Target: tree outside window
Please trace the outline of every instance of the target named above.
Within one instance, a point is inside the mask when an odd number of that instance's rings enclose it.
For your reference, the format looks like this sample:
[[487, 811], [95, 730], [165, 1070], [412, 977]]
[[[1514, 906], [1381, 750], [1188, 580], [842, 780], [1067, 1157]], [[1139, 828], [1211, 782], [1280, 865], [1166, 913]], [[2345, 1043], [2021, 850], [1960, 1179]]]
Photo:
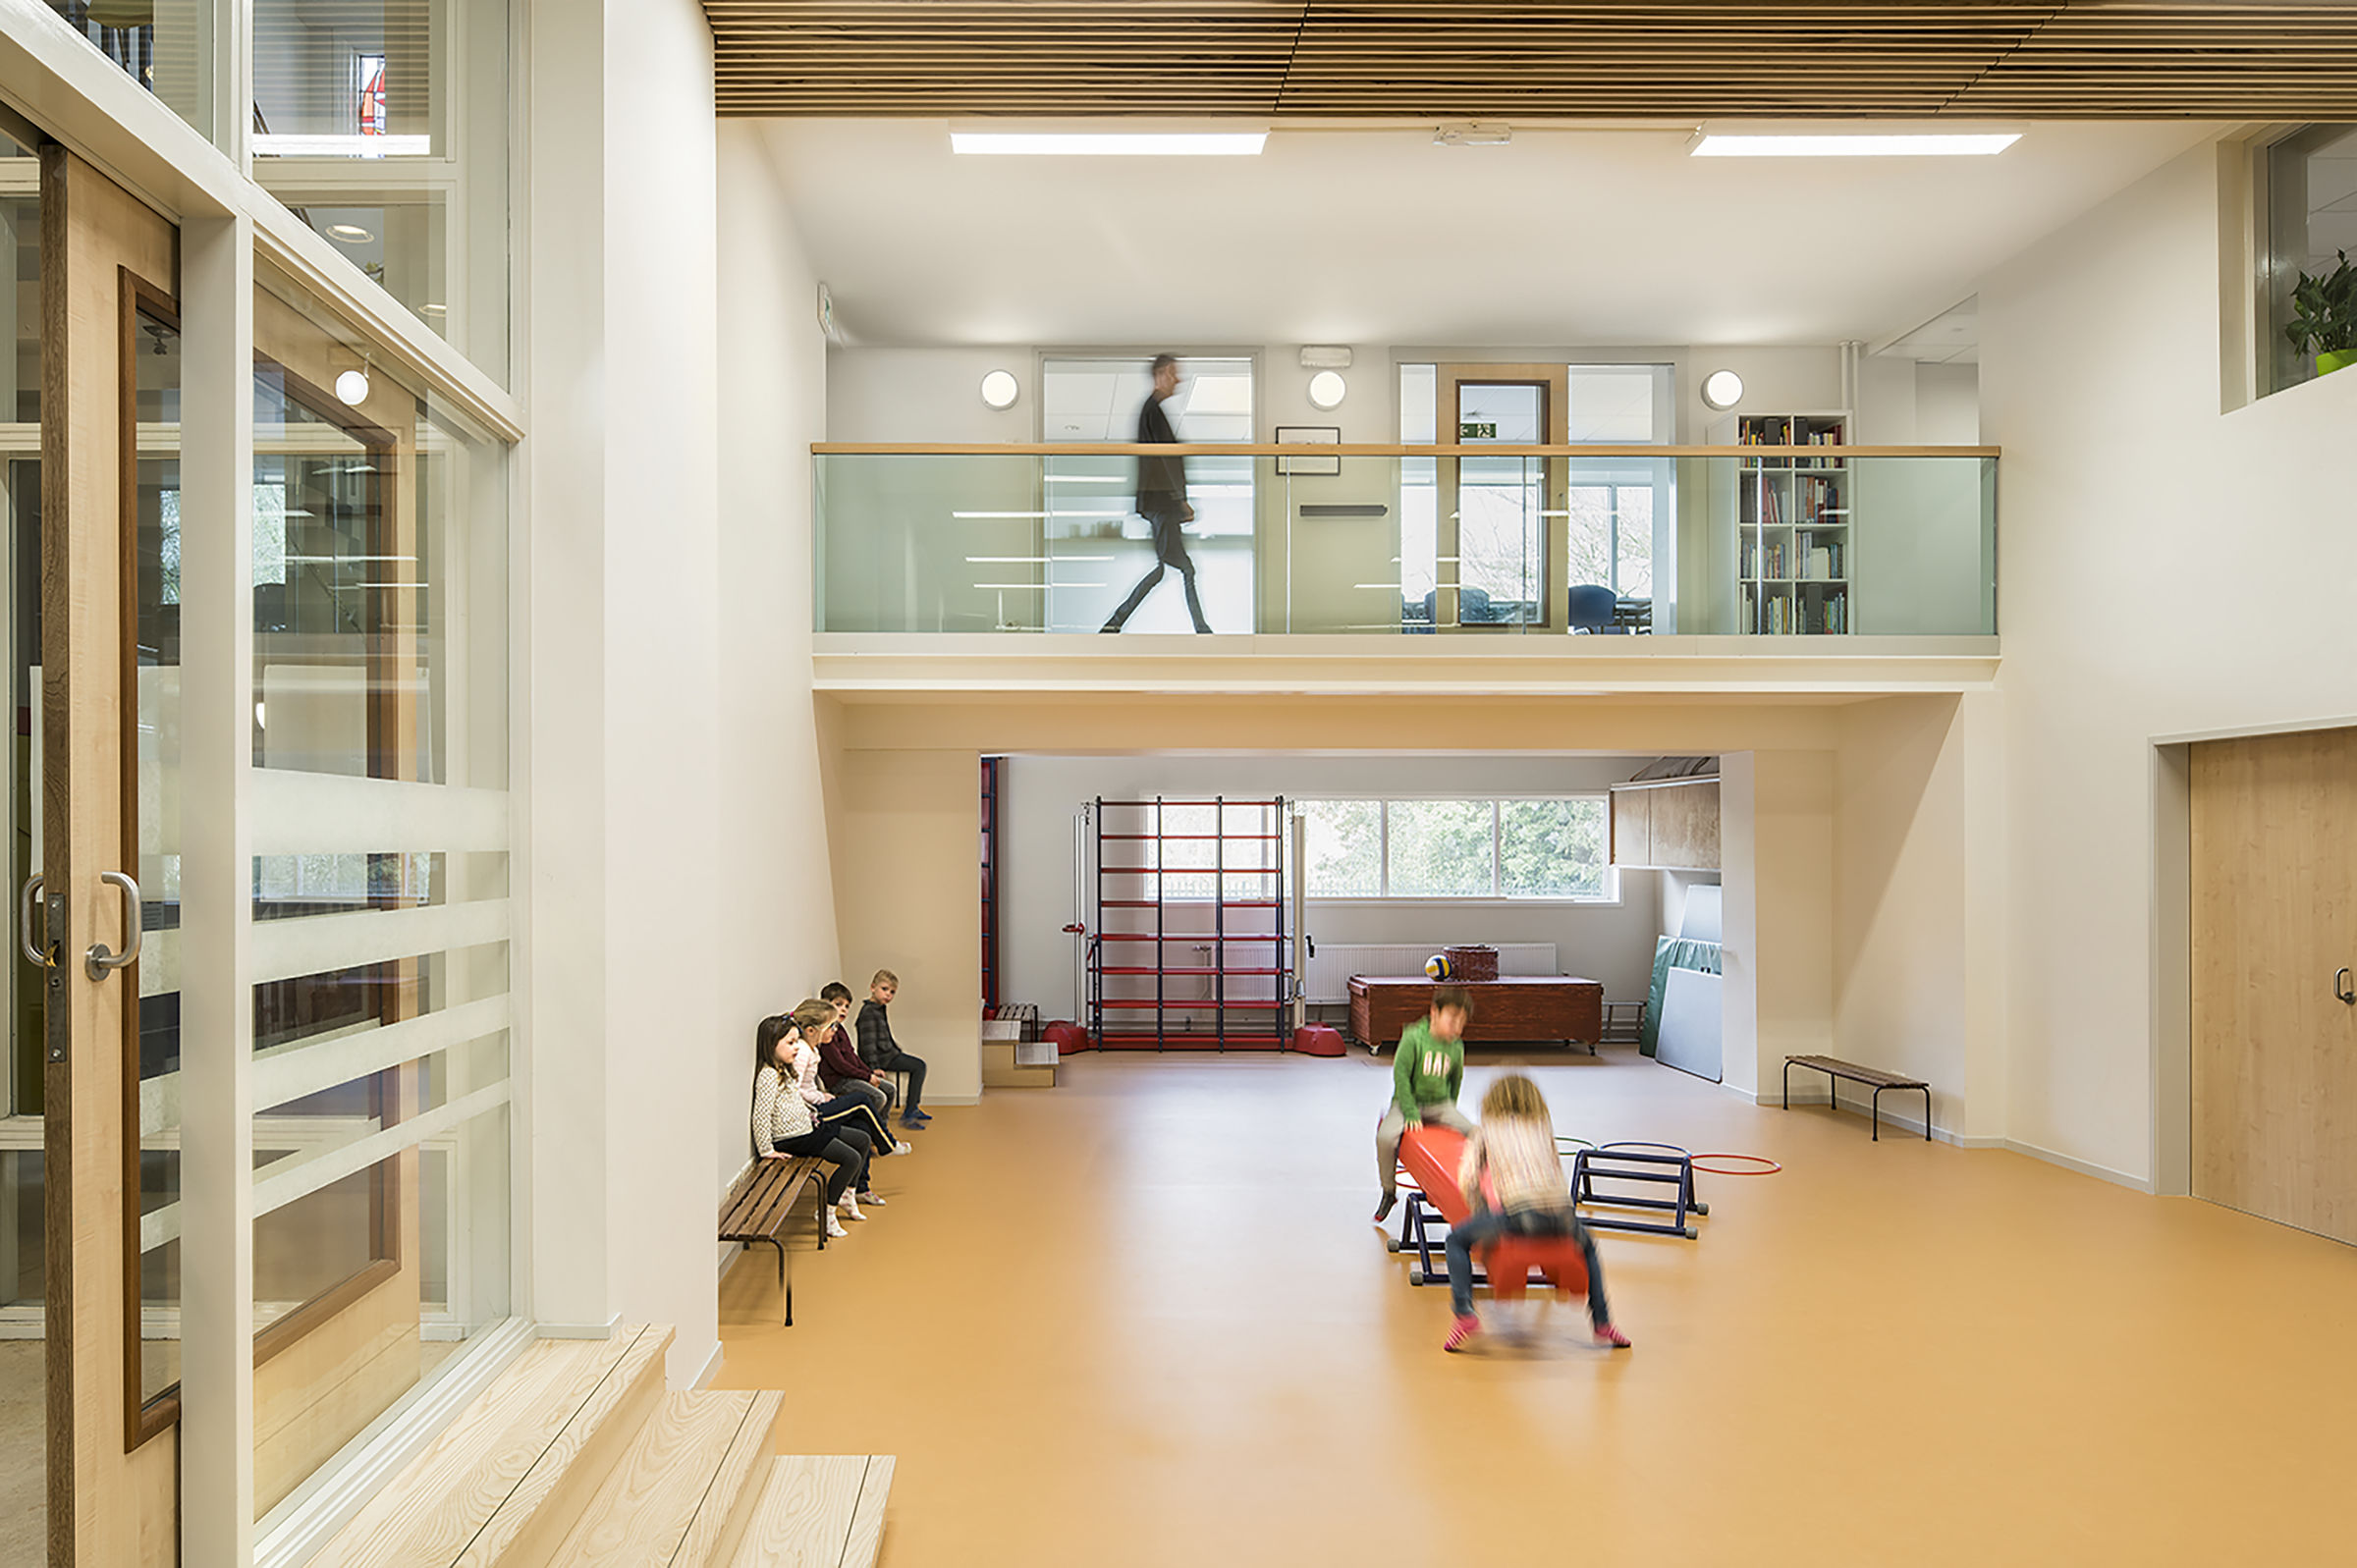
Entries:
[[1610, 896], [1606, 800], [1601, 795], [1520, 799], [1311, 800], [1299, 803], [1307, 824], [1307, 885], [1310, 897], [1421, 899], [1472, 897], [1592, 899]]

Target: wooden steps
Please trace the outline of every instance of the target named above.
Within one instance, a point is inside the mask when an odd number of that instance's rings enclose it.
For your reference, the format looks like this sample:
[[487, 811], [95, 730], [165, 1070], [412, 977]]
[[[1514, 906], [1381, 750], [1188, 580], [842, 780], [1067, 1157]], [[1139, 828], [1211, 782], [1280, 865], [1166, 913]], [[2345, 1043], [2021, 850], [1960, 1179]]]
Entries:
[[873, 1568], [894, 1463], [890, 1457], [780, 1458], [775, 1452], [786, 1397], [775, 1391], [666, 1392], [663, 1368], [674, 1335], [668, 1327], [627, 1326], [605, 1341], [540, 1340], [509, 1367], [443, 1433], [311, 1559], [312, 1568]]
[[726, 1563], [738, 1544], [758, 1495], [752, 1482], [772, 1453], [785, 1396], [772, 1392], [685, 1392], [666, 1394], [554, 1558], [553, 1568], [697, 1568]]
[[873, 1568], [881, 1543], [884, 1507], [895, 1464], [893, 1456], [780, 1456], [773, 1461], [746, 1538], [728, 1568]]
[[663, 1358], [674, 1337], [669, 1327], [627, 1326], [605, 1341], [542, 1340], [524, 1352], [418, 1457], [313, 1558], [309, 1568], [453, 1568], [538, 1564], [564, 1532], [538, 1541], [539, 1557], [529, 1551], [560, 1515], [567, 1526], [585, 1498], [573, 1496], [565, 1482], [575, 1459], [620, 1448], [663, 1390]]

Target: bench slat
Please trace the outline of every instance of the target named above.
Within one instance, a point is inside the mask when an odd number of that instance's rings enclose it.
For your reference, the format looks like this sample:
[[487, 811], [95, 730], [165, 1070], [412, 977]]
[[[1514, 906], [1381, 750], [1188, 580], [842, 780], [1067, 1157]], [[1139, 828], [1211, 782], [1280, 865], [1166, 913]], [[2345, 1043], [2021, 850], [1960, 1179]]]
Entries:
[[803, 1159], [788, 1161], [763, 1161], [742, 1186], [723, 1204], [719, 1220], [719, 1238], [725, 1240], [766, 1239], [774, 1233], [816, 1171], [819, 1162]]
[[1800, 1065], [1851, 1080], [1877, 1086], [1919, 1089], [1929, 1086], [1922, 1080], [1836, 1058], [1818, 1055], [1792, 1055], [1785, 1058], [1789, 1064]]

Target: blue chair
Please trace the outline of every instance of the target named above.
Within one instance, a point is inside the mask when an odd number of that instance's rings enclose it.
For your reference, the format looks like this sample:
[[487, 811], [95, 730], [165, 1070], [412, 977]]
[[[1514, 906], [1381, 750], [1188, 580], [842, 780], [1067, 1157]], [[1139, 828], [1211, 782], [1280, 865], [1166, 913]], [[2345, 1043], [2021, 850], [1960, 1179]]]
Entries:
[[1569, 628], [1574, 632], [1594, 634], [1609, 631], [1614, 627], [1617, 597], [1612, 588], [1599, 585], [1575, 585], [1568, 588], [1566, 617]]
[[[1464, 586], [1456, 589], [1458, 622], [1459, 625], [1496, 623], [1504, 619], [1495, 608], [1487, 591], [1478, 587]], [[1411, 617], [1408, 623], [1418, 631], [1430, 629], [1437, 624], [1437, 590], [1428, 590], [1423, 597], [1421, 625]]]

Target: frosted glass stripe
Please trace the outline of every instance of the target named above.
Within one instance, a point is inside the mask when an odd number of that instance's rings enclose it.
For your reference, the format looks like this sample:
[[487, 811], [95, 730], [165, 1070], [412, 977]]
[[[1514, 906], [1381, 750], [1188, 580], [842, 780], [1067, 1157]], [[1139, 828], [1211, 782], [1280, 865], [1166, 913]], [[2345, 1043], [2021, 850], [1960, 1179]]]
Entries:
[[504, 1079], [398, 1124], [320, 1153], [292, 1155], [265, 1167], [256, 1176], [253, 1186], [253, 1214], [257, 1218], [405, 1150], [431, 1139], [476, 1115], [508, 1103], [512, 1085]]
[[323, 1042], [300, 1042], [257, 1054], [253, 1067], [253, 1108], [259, 1111], [499, 1032], [510, 1024], [510, 999], [504, 995], [468, 1002], [392, 1024], [341, 1034]]
[[503, 791], [259, 767], [252, 772], [252, 852], [258, 855], [356, 852], [501, 852], [510, 847], [510, 795]]
[[252, 925], [252, 980], [260, 984], [411, 956], [507, 941], [510, 935], [510, 900], [502, 898], [400, 909], [370, 910], [259, 922]]
[[[254, 1180], [254, 1216], [258, 1217], [414, 1145], [432, 1141], [467, 1119], [509, 1102], [512, 1082], [504, 1079], [391, 1127], [366, 1132], [340, 1143], [332, 1141], [341, 1129], [372, 1125], [363, 1118], [256, 1118], [254, 1134], [257, 1149], [302, 1142], [302, 1146], [260, 1169]], [[139, 1247], [143, 1254], [181, 1237], [183, 1205], [177, 1200], [140, 1216]]]

